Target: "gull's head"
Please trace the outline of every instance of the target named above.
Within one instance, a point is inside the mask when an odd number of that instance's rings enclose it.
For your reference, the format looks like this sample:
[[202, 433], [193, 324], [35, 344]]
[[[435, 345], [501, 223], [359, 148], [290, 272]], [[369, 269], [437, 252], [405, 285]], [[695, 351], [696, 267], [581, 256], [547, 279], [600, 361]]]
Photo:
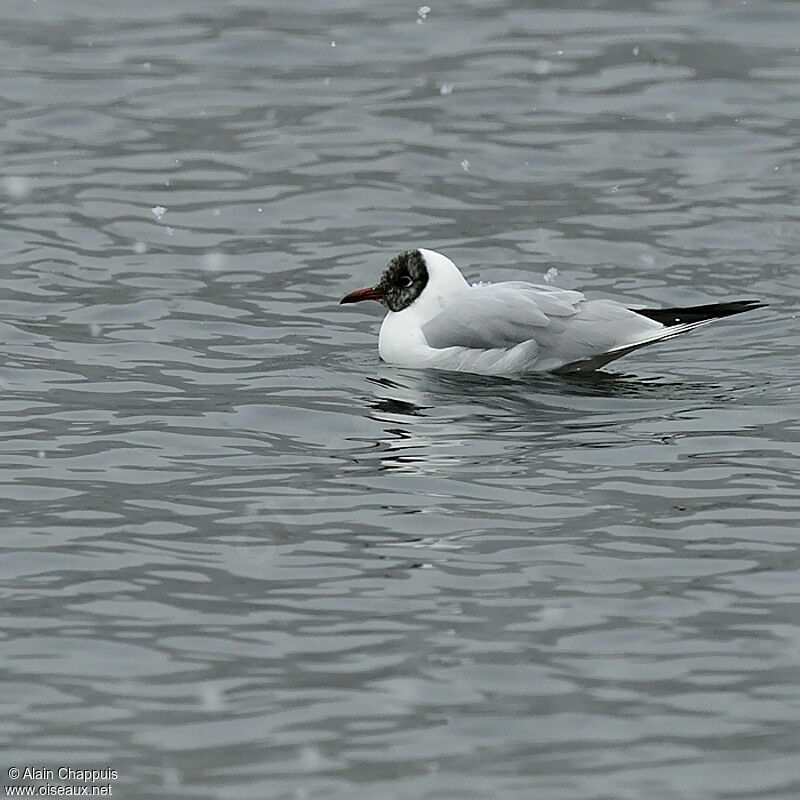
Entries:
[[443, 255], [432, 250], [416, 249], [400, 253], [391, 260], [384, 271], [379, 282], [373, 287], [355, 291], [345, 296], [339, 303], [351, 303], [366, 300], [376, 300], [393, 312], [402, 311], [411, 306], [425, 293], [425, 297], [435, 295], [439, 297], [448, 291], [466, 286], [466, 282], [458, 269], [452, 261]]

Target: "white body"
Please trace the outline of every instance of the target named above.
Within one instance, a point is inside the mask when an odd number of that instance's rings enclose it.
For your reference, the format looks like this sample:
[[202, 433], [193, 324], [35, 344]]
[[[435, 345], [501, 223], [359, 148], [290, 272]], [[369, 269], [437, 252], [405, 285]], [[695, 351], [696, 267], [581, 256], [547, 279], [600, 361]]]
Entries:
[[379, 339], [379, 354], [388, 363], [413, 367], [427, 367], [491, 375], [507, 375], [542, 371], [595, 369], [641, 346], [682, 333], [704, 323], [689, 323], [667, 327], [609, 300], [589, 301], [579, 292], [521, 282], [469, 285], [450, 259], [434, 251], [420, 250], [428, 270], [428, 283], [414, 302], [399, 312], [388, 312], [382, 324]]

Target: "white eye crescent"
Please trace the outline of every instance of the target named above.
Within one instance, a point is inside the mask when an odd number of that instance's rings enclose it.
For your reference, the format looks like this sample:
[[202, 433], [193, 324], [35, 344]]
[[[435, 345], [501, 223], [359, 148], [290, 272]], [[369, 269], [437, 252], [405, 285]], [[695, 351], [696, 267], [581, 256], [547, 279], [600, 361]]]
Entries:
[[411, 286], [412, 282], [413, 282], [411, 277], [409, 276], [404, 276], [401, 280], [401, 286], [404, 288]]

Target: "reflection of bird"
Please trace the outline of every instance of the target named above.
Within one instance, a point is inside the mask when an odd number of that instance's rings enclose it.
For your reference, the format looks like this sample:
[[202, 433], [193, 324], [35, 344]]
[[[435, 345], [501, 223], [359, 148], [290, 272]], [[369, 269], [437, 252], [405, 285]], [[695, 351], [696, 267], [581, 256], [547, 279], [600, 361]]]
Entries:
[[687, 332], [714, 319], [764, 306], [754, 299], [681, 308], [649, 309], [629, 309], [613, 300], [587, 300], [580, 292], [516, 281], [503, 283], [469, 285], [453, 262], [435, 251], [420, 249], [404, 252], [392, 259], [376, 286], [347, 294], [340, 303], [376, 300], [389, 309], [379, 332], [379, 356], [389, 363], [413, 367], [427, 367], [491, 375], [512, 375], [526, 372], [593, 370], [640, 347]]

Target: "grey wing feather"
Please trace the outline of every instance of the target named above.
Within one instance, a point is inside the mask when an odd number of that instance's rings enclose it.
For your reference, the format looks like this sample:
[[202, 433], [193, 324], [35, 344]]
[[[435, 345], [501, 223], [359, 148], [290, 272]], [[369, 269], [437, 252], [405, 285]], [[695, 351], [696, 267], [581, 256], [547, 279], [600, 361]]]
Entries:
[[588, 301], [578, 292], [518, 282], [469, 287], [436, 316], [422, 326], [424, 336], [431, 348], [459, 347], [476, 350], [511, 350], [524, 343], [526, 350], [519, 355], [529, 368], [539, 370], [595, 368], [635, 348], [679, 333], [678, 327], [668, 328], [611, 300]]
[[508, 282], [497, 284], [470, 286], [441, 312], [422, 326], [424, 336], [431, 348], [461, 347], [481, 349], [503, 348], [508, 349], [526, 341], [540, 338], [550, 325], [575, 314], [584, 302], [584, 296], [578, 292], [520, 282]]

